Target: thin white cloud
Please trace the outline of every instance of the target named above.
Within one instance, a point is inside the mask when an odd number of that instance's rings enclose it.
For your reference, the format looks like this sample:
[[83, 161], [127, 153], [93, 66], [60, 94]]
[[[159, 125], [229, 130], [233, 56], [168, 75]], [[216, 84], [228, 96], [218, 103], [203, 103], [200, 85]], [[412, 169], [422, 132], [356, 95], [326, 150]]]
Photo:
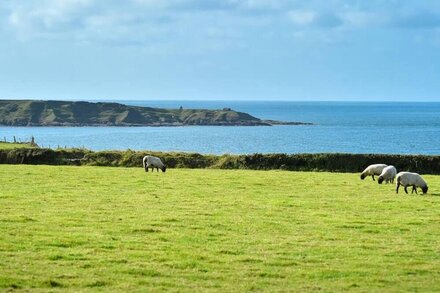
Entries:
[[312, 24], [315, 20], [316, 18], [316, 14], [314, 11], [296, 10], [292, 10], [287, 13], [288, 16], [293, 23], [297, 25], [303, 26]]
[[60, 38], [76, 40], [89, 43], [98, 42], [134, 45], [157, 44], [180, 45], [191, 40], [202, 45], [204, 38], [231, 46], [235, 43], [241, 46], [250, 38], [256, 38], [266, 31], [275, 34], [288, 30], [306, 40], [309, 30], [330, 40], [333, 31], [367, 29], [371, 27], [398, 27], [404, 29], [437, 29], [440, 25], [440, 8], [434, 2], [426, 0], [423, 5], [408, 1], [391, 1], [386, 3], [376, 0], [367, 1], [321, 0], [300, 1], [296, 0], [131, 0], [127, 1], [107, 0], [48, 0], [40, 1], [34, 0], [22, 1], [4, 0], [0, 5], [0, 16], [7, 20], [2, 23], [5, 30], [20, 39], [29, 40], [41, 38]]
[[348, 11], [341, 14], [341, 18], [346, 26], [353, 28], [358, 28], [370, 26], [380, 26], [385, 24], [389, 21], [387, 16], [379, 12], [374, 13], [361, 11]]
[[12, 7], [7, 19], [9, 27], [20, 37], [31, 39], [40, 35], [61, 32], [72, 29], [78, 26], [82, 20], [87, 15], [85, 11], [92, 6], [93, 2], [92, 0], [56, 0], [52, 1], [46, 1], [37, 3], [33, 2], [29, 4], [25, 5], [22, 3]]

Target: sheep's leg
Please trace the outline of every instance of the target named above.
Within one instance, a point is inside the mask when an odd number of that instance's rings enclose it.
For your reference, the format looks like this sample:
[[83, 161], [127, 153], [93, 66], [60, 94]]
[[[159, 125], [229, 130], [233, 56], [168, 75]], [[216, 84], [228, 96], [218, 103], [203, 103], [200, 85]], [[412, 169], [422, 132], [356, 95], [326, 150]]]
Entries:
[[417, 188], [414, 184], [413, 189], [413, 191], [417, 194], [418, 194], [417, 189]]
[[407, 187], [409, 186], [405, 186], [404, 189], [406, 194], [408, 194]]
[[145, 164], [145, 171], [148, 172], [148, 168], [149, 168], [148, 164]]
[[372, 176], [373, 181], [375, 181], [374, 174]]
[[159, 172], [159, 168], [157, 167], [156, 166], [156, 171]]
[[396, 191], [397, 195], [399, 190], [400, 184], [401, 183], [397, 183]]

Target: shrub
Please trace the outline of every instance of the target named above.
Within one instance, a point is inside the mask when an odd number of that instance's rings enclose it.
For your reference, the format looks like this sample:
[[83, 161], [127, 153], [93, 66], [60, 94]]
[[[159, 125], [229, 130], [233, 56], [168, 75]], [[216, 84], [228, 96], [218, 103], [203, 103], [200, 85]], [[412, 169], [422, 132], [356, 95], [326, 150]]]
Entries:
[[120, 151], [103, 151], [95, 152], [82, 149], [61, 149], [57, 150], [32, 148], [22, 148], [18, 149], [0, 150], [0, 164], [38, 164], [61, 165], [82, 165], [122, 167], [141, 167], [143, 155], [152, 155], [160, 157], [169, 168], [204, 168], [237, 169], [270, 170], [277, 169], [297, 171], [319, 171], [342, 172], [360, 172], [367, 166], [374, 163], [392, 164], [400, 171], [412, 171], [427, 174], [440, 174], [440, 156], [411, 155], [375, 154], [352, 154], [332, 153], [310, 154], [259, 154], [231, 155], [227, 154], [219, 156], [215, 155], [203, 155], [195, 153], [132, 151], [134, 150]]

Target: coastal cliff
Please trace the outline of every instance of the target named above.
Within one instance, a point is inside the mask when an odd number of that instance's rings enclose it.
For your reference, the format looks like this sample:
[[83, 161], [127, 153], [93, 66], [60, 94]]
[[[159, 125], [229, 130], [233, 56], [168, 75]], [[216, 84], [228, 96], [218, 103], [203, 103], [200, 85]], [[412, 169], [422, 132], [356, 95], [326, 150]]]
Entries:
[[167, 109], [146, 107], [132, 106], [117, 103], [97, 102], [99, 103], [84, 102], [58, 101], [25, 100], [0, 100], [0, 125], [15, 126], [185, 126], [189, 125], [226, 126], [261, 126], [284, 125], [308, 125], [311, 123], [293, 122], [286, 122], [260, 119], [246, 113], [235, 111], [229, 108], [218, 110], [192, 109]]

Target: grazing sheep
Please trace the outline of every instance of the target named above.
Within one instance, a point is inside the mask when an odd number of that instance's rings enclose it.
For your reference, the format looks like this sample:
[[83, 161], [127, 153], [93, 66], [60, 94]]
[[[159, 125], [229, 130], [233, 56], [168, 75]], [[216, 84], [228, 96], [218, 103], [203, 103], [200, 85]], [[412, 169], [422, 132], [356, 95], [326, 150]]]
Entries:
[[404, 191], [408, 194], [407, 188], [408, 186], [412, 186], [412, 193], [415, 191], [417, 195], [417, 187], [421, 188], [424, 195], [428, 190], [428, 187], [426, 182], [424, 180], [420, 175], [416, 173], [406, 172], [401, 172], [397, 174], [396, 189], [396, 193], [398, 193], [400, 185], [404, 186]]
[[153, 156], [145, 156], [143, 159], [143, 166], [146, 172], [148, 172], [148, 168], [151, 167], [153, 172], [155, 167], [157, 170], [157, 172], [160, 168], [163, 172], [166, 172], [166, 168], [167, 168], [165, 164], [163, 164], [160, 158]]
[[385, 183], [393, 183], [397, 173], [397, 171], [395, 167], [390, 165], [384, 168], [378, 179], [378, 183], [381, 184], [382, 184], [383, 181], [385, 181]]
[[387, 167], [387, 165], [385, 164], [374, 164], [369, 166], [361, 173], [361, 174], [360, 178], [363, 180], [368, 176], [372, 176], [373, 181], [375, 181], [374, 175], [380, 175], [385, 167]]

